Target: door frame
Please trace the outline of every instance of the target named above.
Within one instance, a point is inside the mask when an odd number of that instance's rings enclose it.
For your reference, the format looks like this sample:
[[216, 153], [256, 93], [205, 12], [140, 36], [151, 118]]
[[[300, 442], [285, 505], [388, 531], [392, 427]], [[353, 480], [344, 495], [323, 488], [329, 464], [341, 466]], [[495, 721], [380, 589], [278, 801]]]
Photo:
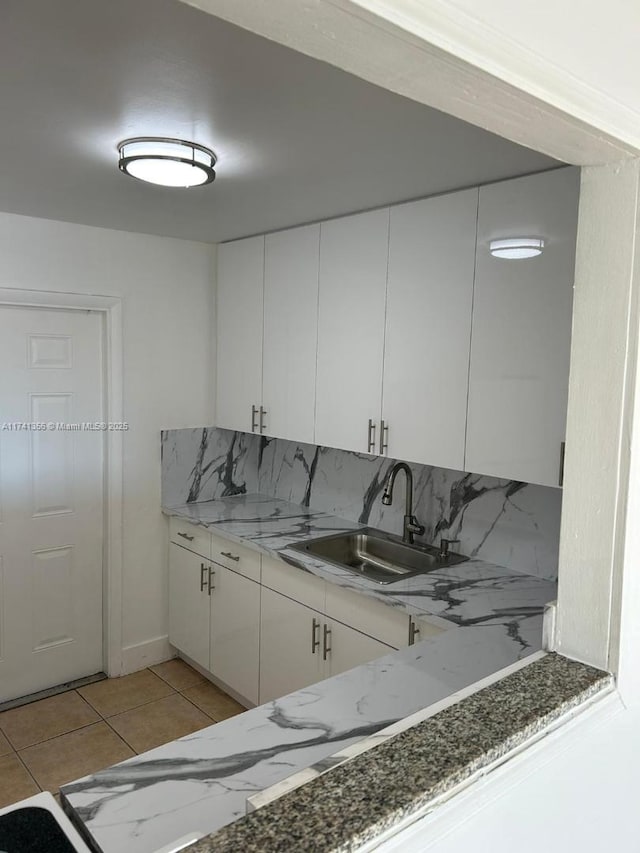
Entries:
[[[122, 668], [122, 579], [123, 557], [123, 501], [124, 437], [122, 431], [107, 431], [106, 442], [103, 523], [104, 536], [103, 559], [103, 668], [110, 677], [120, 676]], [[105, 349], [103, 362], [106, 421], [121, 423], [124, 419], [123, 394], [123, 350], [122, 301], [120, 297], [64, 292], [46, 291], [0, 287], [0, 306], [28, 307], [48, 309], [89, 310], [101, 312], [104, 318]]]

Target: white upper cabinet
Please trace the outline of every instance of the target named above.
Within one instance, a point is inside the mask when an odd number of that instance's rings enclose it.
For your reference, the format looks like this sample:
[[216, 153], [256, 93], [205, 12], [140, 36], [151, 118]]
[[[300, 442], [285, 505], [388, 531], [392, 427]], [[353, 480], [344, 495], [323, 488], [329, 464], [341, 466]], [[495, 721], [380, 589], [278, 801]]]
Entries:
[[478, 189], [442, 196], [391, 207], [382, 416], [384, 420], [386, 452], [393, 457], [459, 470], [464, 466], [465, 435], [478, 195]]
[[262, 397], [263, 413], [263, 433], [286, 439], [312, 443], [314, 439], [317, 337], [319, 246], [321, 225], [317, 224], [267, 235], [265, 239], [263, 383]]
[[219, 245], [218, 251], [217, 298], [217, 368], [216, 423], [219, 427], [248, 432], [257, 431], [259, 415], [253, 414], [252, 407], [260, 408], [262, 393], [263, 301], [264, 277], [264, 235]]
[[[562, 450], [565, 433], [579, 183], [579, 169], [568, 168], [482, 187], [480, 192], [465, 470], [550, 486], [558, 485]], [[527, 259], [511, 260], [491, 256], [489, 243], [496, 238], [541, 237], [544, 241], [544, 254]]]
[[381, 407], [388, 244], [389, 210], [384, 209], [321, 223], [316, 418], [315, 444], [363, 452], [376, 452], [373, 445], [369, 446], [368, 421], [372, 421], [377, 433]]

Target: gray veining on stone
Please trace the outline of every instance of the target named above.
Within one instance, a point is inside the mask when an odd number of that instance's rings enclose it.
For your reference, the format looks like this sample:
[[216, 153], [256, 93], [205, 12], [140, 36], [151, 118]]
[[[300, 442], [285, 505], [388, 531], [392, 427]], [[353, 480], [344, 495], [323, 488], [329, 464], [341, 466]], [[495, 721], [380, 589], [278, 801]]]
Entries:
[[149, 853], [194, 831], [203, 836], [245, 815], [247, 797], [374, 734], [514, 662], [513, 646], [505, 642], [500, 626], [449, 631], [259, 707], [62, 787], [67, 811], [84, 826], [101, 853]]
[[257, 458], [259, 438], [251, 434], [208, 428], [163, 431], [161, 437], [162, 503], [166, 505], [213, 499], [257, 490], [258, 482]]
[[344, 764], [189, 847], [189, 853], [271, 853], [351, 853], [401, 822], [441, 799], [539, 733], [586, 700], [613, 688], [612, 676], [553, 654], [542, 658]]
[[[164, 506], [207, 500], [232, 494], [256, 492], [391, 532], [401, 531], [403, 509], [399, 500], [387, 508], [380, 502], [385, 477], [396, 460], [213, 428], [169, 431], [163, 433], [162, 489]], [[562, 490], [411, 463], [414, 476], [416, 514], [427, 529], [422, 540], [431, 543], [442, 537], [461, 540], [460, 551], [491, 563], [552, 580], [556, 580]]]
[[[541, 649], [543, 605], [556, 597], [555, 584], [540, 577], [554, 573], [559, 491], [414, 465], [419, 511], [431, 541], [440, 536], [461, 539], [472, 560], [384, 587], [290, 548], [308, 539], [369, 524], [398, 532], [402, 511], [398, 505], [383, 511], [379, 498], [390, 460], [213, 429], [169, 431], [162, 436], [162, 481], [165, 512], [205, 526], [218, 535], [287, 562], [343, 588], [350, 589], [451, 629], [428, 639], [63, 787], [66, 809], [86, 828], [100, 853], [151, 853], [184, 837], [212, 833], [244, 816], [248, 796], [278, 783], [302, 768], [327, 769], [350, 747], [380, 736], [386, 729]], [[494, 553], [512, 567], [530, 566], [536, 578], [480, 558]], [[224, 849], [290, 850], [289, 844], [271, 847], [232, 846]], [[343, 764], [315, 781], [321, 781], [350, 767]], [[211, 843], [226, 844], [224, 832]], [[314, 849], [305, 835], [305, 851]], [[263, 810], [268, 816], [276, 802]]]
[[287, 502], [260, 495], [239, 495], [231, 498], [164, 508], [167, 514], [185, 518], [235, 542], [277, 557], [343, 588], [358, 592], [416, 616], [428, 615], [460, 627], [501, 626], [505, 637], [516, 649], [516, 659], [540, 647], [540, 620], [545, 604], [557, 597], [554, 583], [497, 566], [476, 559], [383, 586], [310, 555], [293, 550], [290, 546], [312, 538], [359, 527], [352, 522]]

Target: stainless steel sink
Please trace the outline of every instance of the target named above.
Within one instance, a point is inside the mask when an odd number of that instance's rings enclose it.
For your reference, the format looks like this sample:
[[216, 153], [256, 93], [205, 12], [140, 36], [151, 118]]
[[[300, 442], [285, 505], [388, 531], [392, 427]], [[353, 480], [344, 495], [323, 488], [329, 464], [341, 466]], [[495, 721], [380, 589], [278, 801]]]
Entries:
[[417, 575], [466, 561], [468, 557], [450, 552], [443, 556], [438, 548], [426, 545], [409, 545], [399, 538], [371, 528], [366, 528], [357, 531], [326, 536], [290, 547], [295, 550], [316, 556], [341, 568], [345, 568], [357, 574], [381, 584], [388, 584]]

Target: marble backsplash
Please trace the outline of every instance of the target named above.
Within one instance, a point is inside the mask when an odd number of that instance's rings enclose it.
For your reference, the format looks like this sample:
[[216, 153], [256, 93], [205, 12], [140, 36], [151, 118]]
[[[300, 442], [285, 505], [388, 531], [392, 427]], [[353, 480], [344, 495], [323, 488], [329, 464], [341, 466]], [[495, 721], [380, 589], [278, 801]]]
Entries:
[[[396, 460], [226, 430], [211, 427], [162, 432], [162, 503], [167, 506], [256, 492], [300, 504], [392, 532], [401, 533], [404, 510], [404, 483], [400, 474], [392, 506], [384, 506], [381, 501], [386, 476]], [[557, 489], [411, 463], [414, 479], [414, 513], [427, 530], [418, 541], [437, 543], [441, 537], [461, 540], [453, 549], [505, 567], [553, 580], [557, 578], [559, 534], [562, 492]]]

